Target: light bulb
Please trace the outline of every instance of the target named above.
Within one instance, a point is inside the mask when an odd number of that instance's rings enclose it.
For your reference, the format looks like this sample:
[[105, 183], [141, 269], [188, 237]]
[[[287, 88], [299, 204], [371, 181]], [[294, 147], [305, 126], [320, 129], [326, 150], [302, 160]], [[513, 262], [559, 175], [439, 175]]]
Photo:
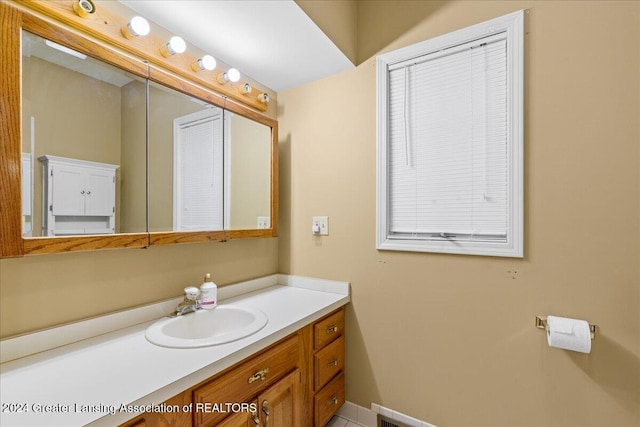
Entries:
[[260, 93], [257, 97], [258, 101], [265, 104], [269, 103], [270, 99], [268, 94], [266, 93]]
[[252, 88], [250, 84], [249, 83], [245, 83], [245, 84], [240, 86], [238, 89], [238, 91], [242, 94], [250, 94], [252, 90]]
[[226, 74], [228, 78], [228, 80], [234, 83], [239, 81], [241, 76], [239, 71], [237, 69], [233, 68], [232, 68], [228, 70]]
[[160, 50], [163, 56], [168, 57], [176, 54], [180, 54], [186, 52], [186, 43], [181, 37], [177, 36], [173, 36], [165, 45], [161, 46]]
[[234, 83], [239, 81], [241, 76], [239, 71], [234, 68], [230, 68], [227, 72], [219, 74], [218, 77], [218, 82], [222, 84], [229, 82]]
[[206, 70], [210, 71], [215, 69], [216, 65], [216, 59], [210, 55], [205, 55], [196, 61], [192, 63], [192, 69], [197, 72], [197, 71]]
[[132, 39], [139, 36], [145, 36], [149, 34], [150, 30], [150, 26], [148, 22], [145, 18], [138, 16], [134, 16], [129, 22], [126, 26], [122, 27], [121, 31], [127, 39]]

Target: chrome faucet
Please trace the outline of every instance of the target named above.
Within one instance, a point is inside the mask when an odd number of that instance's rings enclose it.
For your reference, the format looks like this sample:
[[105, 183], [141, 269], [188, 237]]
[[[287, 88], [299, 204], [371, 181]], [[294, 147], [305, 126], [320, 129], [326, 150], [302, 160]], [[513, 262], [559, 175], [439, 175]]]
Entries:
[[201, 309], [200, 302], [198, 298], [200, 294], [199, 288], [190, 286], [184, 289], [185, 295], [184, 299], [177, 307], [172, 316], [181, 316], [187, 313], [193, 312], [197, 311]]

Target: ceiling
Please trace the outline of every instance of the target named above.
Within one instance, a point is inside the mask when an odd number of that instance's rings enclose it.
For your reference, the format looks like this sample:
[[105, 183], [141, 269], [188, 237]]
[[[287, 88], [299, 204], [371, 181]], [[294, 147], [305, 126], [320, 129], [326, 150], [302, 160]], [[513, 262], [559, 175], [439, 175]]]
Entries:
[[238, 69], [243, 74], [277, 92], [282, 91], [355, 67], [350, 61], [301, 9], [293, 0], [126, 0], [119, 1], [147, 19], [182, 37], [190, 44], [210, 54], [218, 60]]

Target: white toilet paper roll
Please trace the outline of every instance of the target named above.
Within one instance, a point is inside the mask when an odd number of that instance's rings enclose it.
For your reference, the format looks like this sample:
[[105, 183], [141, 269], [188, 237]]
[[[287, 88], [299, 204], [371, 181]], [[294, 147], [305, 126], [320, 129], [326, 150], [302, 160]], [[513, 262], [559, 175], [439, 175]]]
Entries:
[[590, 328], [588, 322], [584, 320], [552, 316], [547, 316], [547, 338], [549, 346], [569, 350], [585, 353], [590, 353], [591, 347], [591, 337]]

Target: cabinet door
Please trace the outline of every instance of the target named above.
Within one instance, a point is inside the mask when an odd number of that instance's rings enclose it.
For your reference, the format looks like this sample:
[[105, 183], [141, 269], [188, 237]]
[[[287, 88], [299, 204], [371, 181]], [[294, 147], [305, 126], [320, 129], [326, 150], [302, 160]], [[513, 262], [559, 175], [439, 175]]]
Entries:
[[260, 395], [258, 401], [261, 420], [264, 427], [299, 427], [301, 424], [301, 407], [303, 398], [301, 385], [300, 370], [297, 369]]
[[69, 165], [62, 166], [58, 165], [52, 167], [52, 176], [50, 177], [52, 182], [52, 200], [49, 202], [53, 205], [52, 214], [58, 216], [81, 216], [85, 214], [85, 168]]
[[259, 416], [257, 409], [257, 400], [251, 403], [257, 410], [248, 412], [247, 411], [239, 412], [233, 415], [228, 417], [223, 421], [215, 427], [255, 427], [260, 425]]
[[85, 215], [92, 216], [110, 216], [114, 214], [115, 209], [115, 175], [114, 171], [95, 169], [87, 169], [86, 180], [86, 184]]
[[[241, 364], [220, 377], [195, 389], [193, 394], [195, 403], [220, 402], [245, 402], [251, 400], [278, 383], [278, 379], [285, 378], [287, 374], [296, 368], [299, 358], [299, 336], [295, 334], [279, 344]], [[195, 412], [195, 427], [214, 426], [228, 414], [217, 412]]]

